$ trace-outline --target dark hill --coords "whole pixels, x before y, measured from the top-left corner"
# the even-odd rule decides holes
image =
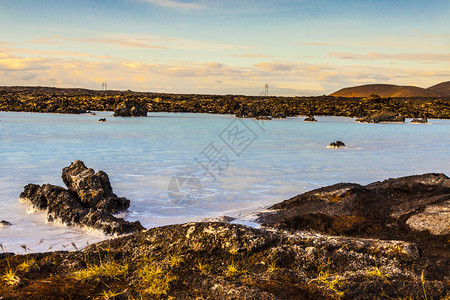
[[[341,97],[368,97],[372,95],[377,95],[381,97],[440,97],[445,95],[440,93],[438,90],[428,89],[412,86],[402,86],[386,84],[372,84],[359,86],[354,87],[344,88],[336,92],[331,94],[330,96]],[[437,84],[438,89],[440,89]]]
[[[443,82],[428,88],[427,90],[429,90],[440,94],[443,96],[450,96],[450,81],[446,81],[448,82]]]

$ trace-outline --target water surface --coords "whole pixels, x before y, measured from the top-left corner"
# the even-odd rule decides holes
[[[9,251],[22,253],[21,245],[25,244],[33,251],[44,251],[48,249],[73,249],[72,241],[78,247],[106,238],[103,234],[46,222],[44,213],[26,213],[27,205],[19,203],[18,197],[27,183],[63,185],[60,171],[76,159],[83,160],[88,167],[108,172],[115,194],[129,198],[132,202],[127,218],[140,221],[146,227],[193,221],[225,214],[245,219],[251,212],[311,189],[339,182],[354,182],[362,184],[393,177],[434,172],[450,173],[450,120],[430,120],[431,124],[358,124],[352,118],[334,117],[317,117],[318,123],[305,123],[302,118],[291,118],[266,122],[235,118],[228,115],[169,113],[152,113],[146,118],[110,118],[111,112],[101,112],[96,115],[67,115],[0,112],[0,220],[9,220],[15,226],[0,228],[0,242]],[[191,192],[188,185],[181,186],[178,195],[169,184],[178,173],[181,179],[189,177],[201,184],[201,190],[192,190],[194,203],[179,202],[177,196]],[[326,145],[337,140],[343,141],[348,147],[344,149],[327,149]],[[97,119],[107,117],[107,123],[99,123]]]

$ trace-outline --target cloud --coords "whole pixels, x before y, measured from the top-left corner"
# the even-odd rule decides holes
[[[127,47],[143,48],[154,49],[167,49],[167,47],[157,45],[157,46],[135,41],[117,38],[81,38],[79,39],[66,39],[67,41],[71,41],[87,43],[91,43],[110,44],[122,46]]]
[[[200,10],[206,8],[202,5],[197,3],[189,3],[171,0],[138,0],[138,1],[155,5],[163,7],[178,9],[196,10]]]
[[[271,63],[263,62],[264,63],[259,63],[255,65],[256,67],[265,71],[272,72],[282,71],[283,72],[287,71],[288,72],[295,70],[299,66],[295,63],[281,63],[275,62]]]
[[[294,45],[307,46],[332,46],[335,44],[327,43],[297,43]]]
[[[274,56],[272,56],[260,54],[233,54],[229,56],[244,58],[269,58]]]
[[[357,54],[345,52],[330,52],[329,55],[330,57],[334,57],[342,59],[361,60],[392,60],[415,61],[450,61],[450,53],[413,53],[391,54],[386,54],[371,52],[367,54]]]
[[[47,37],[41,37],[32,41],[28,42],[30,43],[35,44],[61,44],[61,42],[56,40],[63,38],[62,36],[49,36]]]
[[[89,58],[108,59],[112,59],[113,57],[105,55],[95,55],[88,53],[79,52],[65,51],[48,51],[38,50],[23,48],[4,48],[0,47],[0,50],[5,52],[12,53],[22,53],[41,56],[41,55],[48,56],[65,56],[83,58]]]
[[[136,60],[104,59],[96,58],[84,59],[84,55],[61,57],[47,57],[48,52],[41,54],[35,50],[20,52],[8,53],[11,49],[0,47],[0,80],[3,85],[35,85],[100,89],[102,81],[107,81],[110,89],[178,93],[237,94],[258,95],[264,87],[264,83],[269,83],[271,95],[317,95],[328,94],[344,86],[350,86],[368,83],[417,84],[429,86],[448,79],[450,72],[443,67],[409,69],[401,68],[367,66],[363,65],[341,66],[326,64],[310,64],[292,61],[262,61],[256,64],[234,66],[219,62],[171,61],[147,63]],[[27,55],[35,55],[40,57],[20,57],[20,53]]]

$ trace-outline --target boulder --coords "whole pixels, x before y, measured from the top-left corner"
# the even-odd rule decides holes
[[[309,116],[303,120],[305,121],[303,122],[317,122],[317,120],[313,117],[315,116],[311,115]]]
[[[341,141],[335,141],[337,142],[333,142],[328,145],[327,148],[342,148],[347,146]]]
[[[108,234],[120,234],[129,233],[144,229],[139,222],[128,222],[121,218],[117,218],[113,214],[124,211],[130,206],[130,201],[123,197],[119,197],[114,194],[107,174],[102,171],[95,173],[93,169],[88,169],[83,162],[77,160],[68,167],[64,168],[62,174],[62,178],[68,189],[62,187],[46,184],[41,186],[33,184],[28,184],[24,189],[20,196],[20,200],[30,203],[35,209],[42,210],[47,210],[47,219],[50,221],[59,221],[68,225],[76,225],[100,230]]]
[[[97,121],[99,122],[106,122],[106,118],[102,118]]]
[[[432,251],[448,251],[449,246],[445,243],[449,233],[449,215],[450,179],[444,174],[437,174],[431,173],[427,174],[404,177],[377,182],[364,186],[352,183],[341,183],[307,192],[280,203],[274,205],[267,211],[260,213],[258,221],[267,227],[291,230],[313,230],[330,234],[339,234],[373,238],[390,239],[402,239],[415,242],[423,248]],[[441,249],[436,245],[442,245]]]
[[[113,117],[146,117],[147,115],[147,111],[142,105],[135,101],[129,100],[122,102],[114,111]]]
[[[404,123],[405,121],[405,117],[397,113],[385,110],[381,112],[377,113],[370,116],[366,116],[355,120],[356,122],[365,123]]]

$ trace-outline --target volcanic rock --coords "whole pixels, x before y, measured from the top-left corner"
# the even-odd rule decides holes
[[[12,224],[10,222],[3,220],[0,221],[0,226],[11,226]]]
[[[385,123],[383,122],[390,123],[404,123],[405,121],[405,117],[399,114],[389,111],[383,110],[382,112],[374,114],[370,116],[366,116],[355,120],[356,122],[365,123]]]
[[[428,123],[428,121],[426,117],[419,119],[415,118],[410,122],[412,123]]]
[[[204,222],[173,225],[154,228],[92,245],[80,251],[30,254],[26,257],[17,255],[9,257],[7,261],[0,256],[0,267],[10,267],[16,269],[25,259],[34,258],[37,268],[19,274],[23,283],[19,290],[0,281],[0,294],[7,299],[40,299],[63,294],[66,299],[86,299],[106,293],[104,289],[123,292],[116,299],[135,299],[139,297],[147,299],[336,299],[377,299],[404,298],[421,299],[426,294],[428,299],[446,299],[449,295],[445,277],[448,272],[422,256],[414,243],[333,236],[305,232],[295,233],[252,228],[236,224]],[[90,278],[77,281],[74,276],[91,269]],[[113,273],[114,269],[127,271]],[[102,271],[108,267],[108,273]]]
[[[102,171],[95,173],[94,170],[87,168],[82,161],[77,160],[68,167],[64,168],[62,174],[62,178],[68,189],[62,187],[46,184],[41,186],[33,184],[28,184],[24,189],[20,196],[21,200],[32,204],[35,209],[42,210],[47,210],[47,219],[50,221],[59,221],[68,225],[75,225],[98,229],[108,234],[120,234],[129,233],[144,229],[139,222],[128,222],[120,218],[115,217],[113,214],[124,211],[129,207],[130,201],[123,197],[119,197],[114,194],[107,174]]]
[[[448,260],[449,246],[446,241],[449,233],[449,219],[450,180],[445,174],[427,174],[404,177],[377,182],[364,186],[351,183],[341,183],[307,192],[270,207],[268,212],[261,212],[258,219],[264,226],[292,230],[313,230],[330,234],[340,234],[364,237],[387,239],[402,239],[417,243],[423,250],[440,253],[445,251]]]
[[[304,122],[317,122],[317,120],[313,117],[315,116],[310,115],[312,116],[308,116],[308,117],[304,119]]]
[[[116,117],[146,117],[147,115],[147,110],[140,104],[136,101],[128,100],[126,100],[117,107],[115,108],[113,116]]]
[[[327,148],[342,148],[347,146],[341,141],[335,141],[337,142],[333,142],[328,145]]]
[[[255,118],[256,120],[267,121],[272,120],[272,117],[268,116],[258,116]]]

